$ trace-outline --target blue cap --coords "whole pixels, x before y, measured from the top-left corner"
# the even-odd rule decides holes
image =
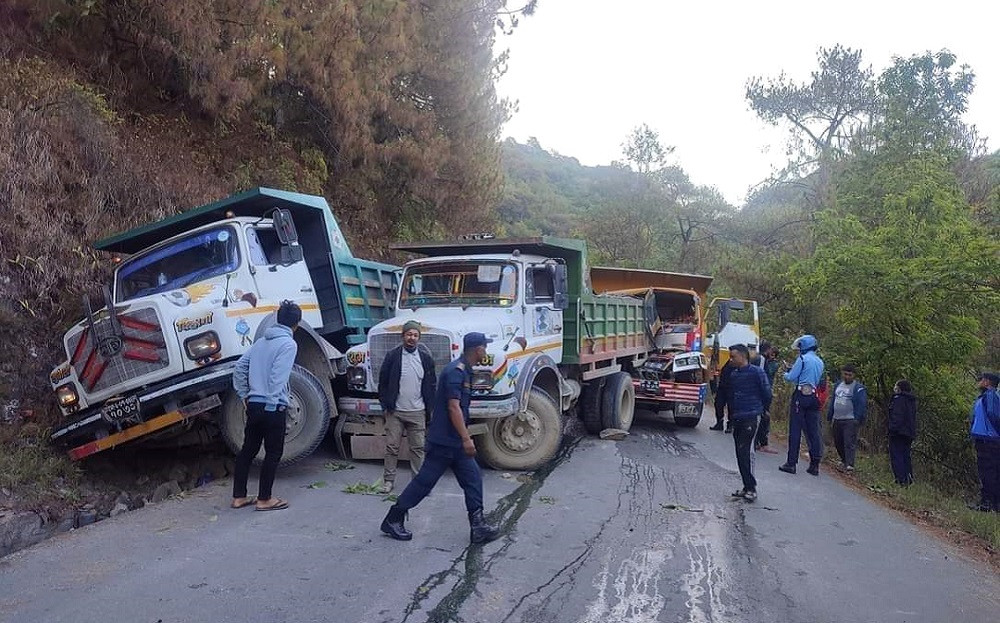
[[[491,343],[493,340],[486,337],[483,333],[477,332],[471,332],[465,334],[463,342],[464,348],[467,349],[485,345]]]

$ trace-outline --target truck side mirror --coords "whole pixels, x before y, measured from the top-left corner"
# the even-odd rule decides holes
[[[554,290],[553,301],[555,309],[565,310],[569,307],[568,278],[567,266],[563,264],[550,265],[554,284]]]
[[[274,228],[279,239],[282,245],[292,245],[296,244],[298,240],[297,233],[290,211],[282,208],[275,211],[272,218]]]

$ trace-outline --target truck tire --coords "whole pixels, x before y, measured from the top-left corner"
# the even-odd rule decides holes
[[[634,388],[631,376],[624,372],[619,372],[608,377],[604,389],[602,397],[602,423],[604,428],[613,428],[628,431],[633,421],[636,401]]]
[[[602,414],[602,394],[605,384],[604,379],[599,379],[586,384],[582,391],[578,406],[579,415],[587,432],[596,435],[603,429]]]
[[[527,412],[496,419],[489,423],[489,428],[486,434],[476,438],[479,458],[487,465],[495,469],[508,470],[529,470],[538,468],[551,459],[557,452],[561,439],[561,422],[559,409],[549,395],[540,389],[534,387],[529,394]]]
[[[290,405],[288,409],[285,442],[281,465],[291,464],[309,455],[316,450],[326,435],[330,423],[331,407],[325,390],[319,379],[306,369],[298,365],[294,365],[289,379]],[[222,435],[228,447],[235,453],[239,452],[243,444],[246,416],[242,402],[235,392],[230,392],[223,407],[222,420],[220,424]],[[254,460],[254,464],[260,464],[265,453],[262,447]]]
[[[692,416],[674,417],[674,421],[678,426],[686,428],[695,428],[700,422],[704,408],[703,402],[699,407],[696,415]]]

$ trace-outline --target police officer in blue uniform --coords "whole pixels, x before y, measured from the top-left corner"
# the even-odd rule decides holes
[[[433,413],[427,434],[425,457],[419,472],[403,491],[382,522],[380,530],[396,540],[411,540],[413,535],[404,525],[406,514],[426,497],[447,469],[451,469],[463,490],[470,524],[470,538],[473,543],[483,543],[497,539],[500,530],[486,522],[483,513],[483,493],[481,472],[475,460],[476,447],[467,429],[471,396],[472,367],[485,357],[487,344],[492,342],[483,333],[471,332],[464,336],[462,356],[444,367],[438,381]]]

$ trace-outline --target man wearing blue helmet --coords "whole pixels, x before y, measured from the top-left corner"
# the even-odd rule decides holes
[[[820,428],[820,404],[816,393],[824,374],[824,361],[815,353],[818,343],[816,337],[806,334],[793,341],[792,348],[798,351],[799,355],[794,365],[784,376],[785,381],[795,385],[790,407],[788,450],[786,463],[780,466],[779,470],[791,474],[796,473],[801,436],[804,429],[806,435],[810,458],[808,473],[818,476],[820,463],[823,453],[823,443]]]

